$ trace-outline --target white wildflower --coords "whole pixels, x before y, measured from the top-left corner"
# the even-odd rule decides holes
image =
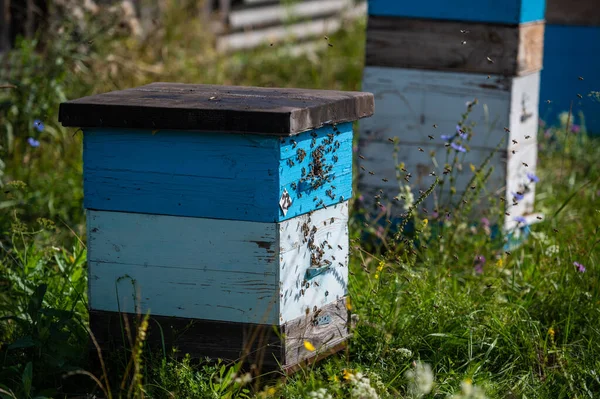
[[[411,358],[413,354],[411,350],[404,348],[394,348],[393,351],[399,354],[404,358]]]
[[[404,211],[408,211],[414,202],[414,197],[411,189],[410,186],[406,185],[402,185],[401,188],[400,193],[398,197],[403,198],[404,196],[403,203],[403,207]]]
[[[252,381],[252,377],[250,373],[246,373],[240,377],[235,378],[235,380],[234,380],[236,383],[244,385],[251,382]]]
[[[547,247],[545,251],[545,255],[549,257],[554,255],[558,253],[559,251],[559,246],[557,245],[551,245]]]
[[[453,395],[450,399],[487,399],[485,393],[482,389],[478,387],[473,385],[470,380],[461,382],[461,393]]]
[[[434,380],[434,376],[430,365],[419,361],[415,363],[414,370],[409,370],[405,373],[405,377],[409,380],[409,390],[411,394],[417,397],[421,397],[431,392],[433,386]]]
[[[309,393],[309,397],[315,399],[332,399],[332,395],[326,392],[328,391],[324,388],[320,388],[315,391],[313,391]]]
[[[378,399],[379,397],[375,389],[371,385],[370,379],[361,373],[359,371],[358,373],[350,375],[349,379],[352,383],[351,398],[362,399]]]

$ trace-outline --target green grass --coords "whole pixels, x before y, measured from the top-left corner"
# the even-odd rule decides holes
[[[231,365],[177,358],[171,353],[143,349],[144,328],[134,334],[134,351],[104,354],[108,379],[96,373],[103,387],[108,380],[113,397],[327,397],[418,397],[425,390],[423,397],[440,398],[459,393],[468,380],[491,398],[594,398],[600,391],[600,173],[600,140],[569,133],[565,127],[539,136],[540,145],[536,207],[546,217],[531,227],[532,235],[523,246],[505,253],[500,237],[492,237],[482,225],[472,225],[456,208],[455,217],[440,224],[429,215],[416,212],[412,217],[416,232],[398,237],[385,236],[385,246],[371,246],[374,226],[365,226],[356,213],[351,223],[352,245],[350,292],[352,311],[357,318],[348,350],[284,379],[244,381]],[[0,197],[0,398],[61,397],[92,392],[103,395],[91,377],[80,370],[93,370],[87,355],[87,342],[85,221],[82,206],[81,136],[75,129],[65,130],[57,123],[57,106],[63,99],[161,81],[359,90],[364,56],[364,21],[350,25],[329,39],[334,46],[316,57],[291,58],[270,45],[251,52],[224,57],[212,53],[195,25],[183,24],[182,11],[171,8],[145,43],[102,34],[109,21],[100,20],[75,41],[70,34],[50,38],[45,47],[24,41],[10,59],[11,68],[0,73],[0,83],[12,83],[18,88],[0,91],[0,176],[3,189]],[[498,198],[485,198],[490,220],[503,213]],[[473,268],[476,255],[487,258],[481,274]],[[47,126],[41,134],[32,128],[33,119],[42,119]],[[41,142],[37,149],[26,144],[30,135]],[[578,272],[572,262],[585,264],[585,273]]]

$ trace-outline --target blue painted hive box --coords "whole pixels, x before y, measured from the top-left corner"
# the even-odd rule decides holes
[[[136,88],[86,97],[61,104],[59,119],[64,126],[81,127],[84,133],[84,204],[87,214],[90,323],[96,338],[106,346],[120,336],[120,315],[148,312],[161,325],[166,341],[195,356],[221,357],[233,360],[244,358],[268,368],[280,365],[287,370],[342,347],[348,335],[348,316],[345,304],[348,279],[348,200],[352,194],[352,122],[372,115],[375,101],[370,93],[157,83]],[[303,343],[308,340],[317,350],[309,351]],[[159,332],[149,335],[160,341]]]

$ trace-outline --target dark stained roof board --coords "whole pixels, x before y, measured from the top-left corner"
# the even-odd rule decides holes
[[[343,91],[208,85],[157,82],[140,87],[85,97],[60,104],[59,121],[66,127],[89,127],[194,130],[200,131],[261,134],[284,136],[289,136],[329,124],[348,122],[371,116],[374,112],[374,97],[372,93]]]

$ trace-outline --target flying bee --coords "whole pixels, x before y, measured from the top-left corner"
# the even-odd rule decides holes
[[[389,141],[392,143],[394,143],[394,139],[392,138],[388,138],[388,142]]]
[[[458,261],[459,259],[457,255],[452,255],[455,260]]]
[[[428,137],[431,141],[432,140],[435,138],[431,135],[428,135]]]
[[[375,173],[371,171],[367,172],[371,175],[374,175]]]
[[[390,221],[392,220],[387,219],[386,222],[389,224],[393,223]]]
[[[404,168],[401,168],[402,171],[406,173],[408,171]]]
[[[433,128],[437,128],[438,126],[435,124],[433,124]]]
[[[393,200],[398,201],[399,201],[399,198],[397,197],[393,197]]]
[[[477,187],[474,185],[469,188],[474,189]]]
[[[544,219],[540,216],[535,217],[539,220],[540,220]]]
[[[526,167],[528,167],[528,164],[524,162],[521,163]]]
[[[462,30],[461,28],[460,32],[464,34],[467,34],[471,32],[468,30]]]
[[[551,102],[551,100],[546,100],[546,101],[549,105]]]
[[[510,213],[509,212],[505,212],[506,217],[507,216],[510,216]]]
[[[431,171],[433,172],[430,172],[431,177],[432,176],[436,176],[436,175],[435,171]]]
[[[426,208],[422,208],[422,211],[426,214],[428,214],[428,212]]]
[[[553,231],[556,233],[560,232],[559,231],[558,229],[554,228],[553,227]]]
[[[512,153],[513,155],[516,154],[516,150],[512,150]]]
[[[519,143],[515,140],[513,139],[511,140],[513,144],[517,144]]]
[[[505,132],[510,133],[510,129],[506,127],[504,127]]]
[[[330,47],[333,47],[333,44],[332,43],[328,43],[329,48]]]
[[[339,250],[340,250],[344,249],[339,245],[337,246]]]
[[[361,155],[359,155],[359,158],[363,160],[365,160],[365,157]]]
[[[528,139],[532,136],[527,135],[526,134],[525,139]]]
[[[490,79],[492,77],[489,75],[487,75],[487,79]]]
[[[490,63],[494,63],[494,62],[489,56],[485,58],[488,59],[486,60]]]
[[[584,97],[582,95],[578,93],[577,96],[577,97],[581,99]]]
[[[294,140],[291,140],[291,142],[293,146],[293,148],[296,148],[297,144],[298,143]]]
[[[367,170],[363,167],[365,166],[360,166],[361,170],[365,171]]]
[[[384,178],[382,178],[383,183],[384,182],[388,182],[388,179]]]
[[[585,79],[581,76],[579,76],[578,79],[582,81]]]
[[[420,147],[418,147],[418,149],[420,152],[424,152],[424,150]]]
[[[512,254],[508,251],[505,251],[506,254],[510,256]]]
[[[463,45],[464,45],[468,42],[463,40],[461,43]]]

